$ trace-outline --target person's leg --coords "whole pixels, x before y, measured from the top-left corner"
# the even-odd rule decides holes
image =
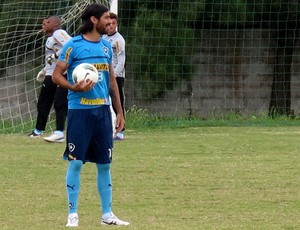
[[[97,176],[97,185],[102,207],[102,222],[100,222],[104,225],[129,225],[130,223],[119,219],[118,217],[113,214],[112,209],[112,187],[111,180],[110,165],[112,164],[96,164],[98,173]]]
[[[68,91],[67,89],[61,87],[57,87],[57,88],[54,100],[54,107],[56,114],[56,129],[57,131],[61,131],[63,132],[65,127],[65,123],[67,115],[68,105],[67,97]]]
[[[124,118],[125,118],[125,99],[124,84],[125,78],[120,77],[116,77],[116,79],[119,91],[120,99],[121,104]],[[116,112],[116,110],[114,107],[114,111]]]
[[[124,120],[126,115],[125,112],[125,99],[124,84],[125,78],[120,77],[116,77],[116,79],[118,86],[120,98],[121,105],[124,118]],[[123,130],[115,135],[114,140],[123,140],[124,138],[124,134],[125,128],[124,126]],[[113,107],[115,113],[116,113],[116,109]]]
[[[66,135],[67,139],[66,143],[66,147],[63,155],[63,159],[69,160],[69,165],[66,176],[66,187],[69,205],[68,212],[67,227],[74,227],[78,226],[78,216],[77,212],[79,195],[80,189],[80,175],[82,167],[87,158],[88,149],[90,144],[93,133],[92,127],[94,126],[94,122],[89,114],[91,113],[89,109],[70,109],[68,112],[67,130]],[[80,133],[80,135],[77,134]]]
[[[52,142],[60,142],[58,143],[64,142],[64,131],[67,114],[68,108],[67,96],[68,90],[64,88],[60,87],[57,87],[57,88],[54,99],[54,107],[56,114],[56,129],[53,134],[49,136],[44,138],[45,141]]]
[[[68,211],[69,215],[68,216],[68,220],[66,226],[69,227],[77,227],[78,225],[78,212],[77,214],[78,203],[80,188],[80,174],[83,163],[81,160],[71,160],[70,162],[69,160],[69,165],[66,176],[66,186],[68,201]]]
[[[37,116],[36,127],[35,127],[37,130],[44,131],[46,126],[49,114],[53,103],[56,90],[57,86],[52,82],[51,76],[47,75],[42,85],[41,91],[38,99],[37,108],[38,114]]]
[[[66,176],[66,187],[68,199],[68,203],[69,207],[68,212],[69,214],[73,213],[77,213],[78,204],[78,200],[80,189],[80,173],[82,168],[83,162],[80,160],[71,160],[70,162],[69,160],[69,165]]]
[[[97,109],[95,115],[97,118],[94,129],[94,139],[89,149],[89,151],[91,154],[90,160],[96,163],[97,171],[97,186],[102,208],[102,214],[111,213],[112,193],[112,189],[111,174],[110,170],[113,153],[112,129],[111,124],[110,108],[108,106],[104,106]]]
[[[96,163],[97,171],[97,186],[101,202],[102,210],[102,225],[129,225],[129,222],[124,221],[119,219],[113,214],[112,209],[112,182],[110,169],[113,155],[112,127],[111,124],[111,114],[109,106],[104,106],[99,109],[97,127],[95,127],[95,141],[89,150],[94,153],[94,157],[91,161]]]
[[[101,202],[102,209],[102,213],[105,214],[105,213],[109,213],[113,210],[111,210],[112,196],[112,189],[111,180],[110,165],[112,164],[96,164],[97,166],[97,186]]]
[[[43,139],[49,142],[64,142],[64,131],[68,108],[68,103],[67,98],[68,90],[62,87],[57,86],[56,92],[54,98],[54,107],[56,115],[56,129],[53,134],[49,136]]]

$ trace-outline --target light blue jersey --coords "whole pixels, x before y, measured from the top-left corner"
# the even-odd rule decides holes
[[[86,109],[95,108],[104,105],[110,105],[109,96],[109,87],[110,81],[109,66],[112,62],[112,50],[111,46],[109,42],[101,38],[98,42],[92,42],[85,39],[82,35],[78,35],[66,43],[63,48],[62,53],[58,59],[70,65],[69,66],[67,72],[68,79],[69,83],[74,84],[72,77],[72,73],[76,66],[82,63],[88,63],[92,64],[97,68],[99,75],[99,80],[95,85],[92,90],[85,92],[76,92],[69,90],[68,97],[68,109]]]

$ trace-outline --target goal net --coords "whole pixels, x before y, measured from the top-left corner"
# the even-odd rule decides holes
[[[44,67],[44,44],[46,39],[41,30],[41,26],[43,18],[53,15],[59,16],[62,20],[62,27],[72,35],[76,34],[80,24],[80,16],[83,9],[89,4],[93,2],[105,4],[109,7],[109,1],[102,0],[100,1],[78,0],[77,1],[61,0],[50,1],[46,0],[5,0],[0,2],[0,132],[28,132],[35,126],[37,110],[36,105],[41,85],[36,79],[36,75]],[[53,109],[50,114],[50,117],[47,127],[48,130],[54,128],[54,122],[51,117],[55,117]]]

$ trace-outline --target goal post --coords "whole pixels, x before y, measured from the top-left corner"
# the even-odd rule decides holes
[[[109,1],[110,5],[110,11],[116,14],[118,14],[118,0],[111,0]]]

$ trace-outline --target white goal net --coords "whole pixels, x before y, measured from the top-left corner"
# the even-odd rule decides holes
[[[0,2],[0,133],[19,132],[29,132],[35,125],[37,109],[36,106],[41,84],[36,81],[36,75],[44,67],[44,43],[46,38],[41,31],[41,26],[43,18],[53,15],[59,16],[62,20],[62,28],[69,32],[72,36],[76,34],[80,24],[80,16],[84,8],[91,3],[101,3],[109,6],[110,1],[100,0],[102,1],[76,0],[57,0],[53,1],[45,0],[4,0]],[[52,129],[54,122],[52,118],[54,112],[52,111],[48,122],[47,129]]]

